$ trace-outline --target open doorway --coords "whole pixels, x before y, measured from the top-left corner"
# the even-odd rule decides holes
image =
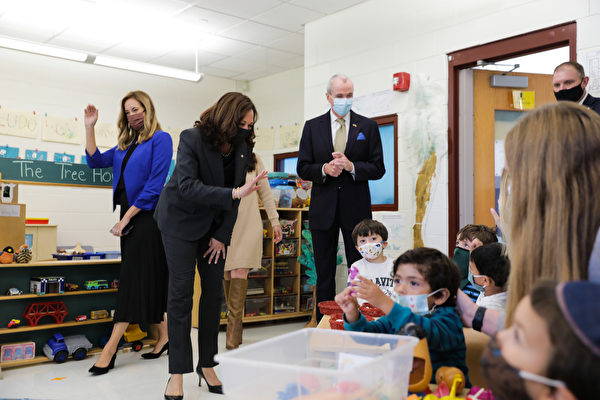
[[[503,156],[495,154],[497,140],[502,140],[502,130],[508,130],[516,121],[522,112],[512,113],[516,109],[511,102],[514,88],[490,88],[490,76],[504,74],[490,69],[498,69],[505,72],[513,68],[507,66],[478,68],[478,63],[523,64],[522,72],[512,72],[506,75],[528,78],[527,84],[519,90],[535,92],[535,106],[553,101],[551,78],[553,68],[561,62],[576,59],[576,26],[573,22],[462,50],[448,54],[449,64],[448,140],[449,156],[449,252],[453,249],[457,230],[467,221],[494,225],[488,210],[494,206],[496,194],[495,171],[503,162]],[[493,91],[480,94],[476,110],[473,101],[476,83],[479,89]],[[536,67],[529,56],[539,54],[537,62],[546,67]],[[475,118],[475,111],[481,111],[482,105],[486,115],[479,115]],[[474,154],[482,155],[479,160],[475,160]],[[477,162],[477,175],[473,174]],[[564,57],[559,61],[554,63],[559,57]],[[497,158],[502,158],[497,166]],[[477,127],[474,120],[481,124]]]

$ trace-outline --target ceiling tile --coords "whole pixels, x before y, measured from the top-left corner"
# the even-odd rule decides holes
[[[97,24],[92,22],[88,24],[78,24],[66,30],[52,39],[49,44],[96,53],[98,53],[123,41],[123,36],[113,31],[106,31],[102,24]]]
[[[263,64],[246,59],[238,57],[229,57],[211,64],[208,66],[234,71],[241,73],[262,68]]]
[[[291,0],[289,3],[294,5],[322,13],[327,14],[331,14],[341,10],[366,1],[367,0],[329,0],[325,1],[321,0]]]
[[[294,56],[289,58],[278,57],[280,58],[273,58],[269,63],[274,66],[283,67],[287,69],[292,69],[302,67],[304,64],[304,56],[298,56]]]
[[[225,78],[231,78],[235,76],[240,74],[239,72],[218,68],[210,66],[203,66],[200,72],[210,75]]]
[[[282,4],[267,11],[253,18],[251,20],[291,31],[297,31],[303,28],[303,25],[308,22],[318,19],[324,16],[325,14],[288,4],[282,3]]]
[[[162,56],[169,52],[169,49],[162,46],[155,46],[153,42],[139,41],[127,41],[102,52],[103,55],[128,59],[145,62],[150,62],[151,60]]]
[[[197,7],[192,7],[187,9],[175,17],[176,20],[181,21],[195,25],[199,29],[205,32],[213,33],[217,33],[230,28],[244,21],[244,19],[229,15],[212,11]]]
[[[199,49],[219,54],[233,56],[238,54],[252,49],[259,46],[252,44],[232,39],[222,37],[218,36],[210,36],[199,44],[198,47]]]
[[[304,54],[304,36],[300,34],[296,33],[292,33],[285,36],[283,36],[271,42],[267,43],[267,47],[271,47],[277,49],[295,53],[295,54],[302,55]]]
[[[186,50],[181,50],[173,51],[159,57],[150,60],[150,62],[171,67],[194,71],[196,66],[196,53],[194,49],[188,49]],[[198,60],[199,70],[206,65],[222,59],[226,56],[208,52],[200,51],[198,53]]]
[[[277,73],[282,72],[286,69],[284,68],[273,66],[268,66],[268,67],[242,73],[238,75],[234,76],[234,79],[239,80],[252,80],[268,76]]]
[[[235,1],[213,0],[199,0],[195,2],[197,6],[226,14],[236,16],[242,18],[251,18],[264,12],[280,4],[280,0],[247,0]]]
[[[247,21],[236,26],[222,33],[221,36],[257,44],[265,44],[276,40],[282,37],[289,35],[288,31],[249,21]]]

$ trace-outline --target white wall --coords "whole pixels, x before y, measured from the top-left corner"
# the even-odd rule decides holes
[[[356,96],[391,88],[393,73],[403,71],[411,73],[411,90],[405,93],[395,93],[394,108],[399,118],[399,214],[406,221],[401,237],[395,244],[404,250],[412,246],[412,229],[415,219],[415,182],[426,150],[432,145],[438,157],[437,168],[432,187],[432,197],[424,220],[423,233],[425,245],[446,251],[448,240],[447,102],[448,67],[446,53],[575,20],[577,24],[577,45],[580,52],[600,45],[600,0],[574,0],[568,3],[557,0],[462,0],[458,1],[436,0],[410,1],[384,0],[372,0],[308,24],[305,28],[305,54],[304,115],[306,119],[319,115],[325,107],[323,93],[328,77],[339,72],[349,75],[354,80]]]
[[[34,110],[38,113],[68,118],[83,117],[83,109],[90,102],[99,108],[100,121],[116,123],[122,96],[132,90],[143,90],[150,94],[157,109],[157,114],[164,130],[178,130],[191,127],[202,111],[215,102],[224,92],[237,90],[235,81],[207,76],[199,83],[195,83],[80,63],[4,49],[0,49],[0,106],[10,109],[24,111]],[[108,233],[108,229],[118,220],[118,212],[112,213],[112,190],[88,188],[21,184],[19,188],[19,202],[27,204],[27,217],[50,217],[50,223],[58,224],[58,245],[90,244],[99,250],[119,250],[118,240]],[[25,149],[47,150],[49,161],[55,152],[65,152],[76,155],[76,163],[84,152],[84,146],[46,142],[42,141],[38,132],[38,139],[31,139],[0,135],[0,145],[8,145],[20,148],[20,157],[24,157]]]
[[[255,80],[249,82],[249,89],[245,92],[252,100],[257,108],[259,117],[256,126],[260,128],[273,126],[277,133],[279,126],[284,125],[298,124],[300,132],[303,126],[304,120],[304,68],[298,68]],[[255,150],[261,157],[267,170],[273,171],[273,154],[295,151],[299,148],[289,148],[281,147],[277,135],[275,135],[273,150]],[[261,136],[257,136],[257,147],[260,147]]]

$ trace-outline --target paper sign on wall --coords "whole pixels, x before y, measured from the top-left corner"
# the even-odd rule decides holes
[[[103,122],[98,122],[95,126],[95,133],[96,145],[100,147],[106,147],[111,148],[117,145],[118,137],[118,128],[116,124],[114,124]]]
[[[271,126],[272,127],[255,127],[256,142],[255,149],[258,150],[272,150],[274,147],[275,128]]]
[[[15,147],[5,146],[0,146],[0,157],[5,158],[18,158],[19,154],[19,148]]]
[[[54,162],[61,162],[74,163],[75,161],[75,157],[76,156],[65,153],[54,153]]]
[[[299,148],[300,132],[300,126],[297,124],[292,124],[290,125],[284,125],[280,126],[279,131],[279,148]]]
[[[47,151],[30,150],[26,150],[25,155],[25,159],[30,160],[48,161],[47,160]]]
[[[534,109],[535,105],[535,91],[527,91],[513,90],[512,93],[513,106],[515,109],[524,110]]]
[[[82,134],[83,124],[75,118],[70,118],[72,119],[49,116],[44,116],[42,123],[42,139],[47,141],[76,144],[80,144]]]
[[[38,138],[39,119],[35,112],[28,112],[13,110],[2,107],[0,107],[0,134],[31,138]]]

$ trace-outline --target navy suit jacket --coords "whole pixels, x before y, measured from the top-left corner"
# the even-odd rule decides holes
[[[600,114],[600,98],[597,98],[592,96],[588,93],[587,97],[586,98],[582,104],[587,107],[599,114]]]
[[[153,210],[156,206],[158,199],[167,177],[173,153],[172,139],[168,133],[161,131],[156,131],[150,139],[137,145],[128,162],[123,175],[128,203],[143,210]],[[116,146],[103,153],[98,150],[92,155],[86,154],[87,165],[92,168],[98,168],[113,167],[113,211],[116,206],[115,190],[121,175],[121,168],[127,149],[121,150]]]
[[[161,232],[185,240],[192,241],[200,239],[209,233],[213,237],[226,245],[229,245],[238,210],[239,200],[232,200],[232,188],[224,187],[225,179],[223,163],[221,153],[208,144],[198,128],[192,128],[183,131],[180,136],[175,169],[169,181],[162,191],[154,216]],[[234,188],[245,184],[248,161],[252,153],[245,141],[241,140],[234,145],[235,169]]]
[[[312,181],[311,202],[309,212],[309,223],[311,229],[326,230],[332,227],[338,206],[341,217],[339,225],[351,230],[362,219],[371,218],[371,202],[368,181],[380,179],[385,173],[381,140],[377,123],[369,118],[362,116],[351,111],[350,124],[346,146],[344,153],[349,160],[354,163],[355,173],[354,179],[349,172],[343,171],[338,177],[322,176],[322,165],[332,160],[333,145],[330,112],[328,112],[305,123],[300,144],[297,168],[298,175],[303,179]]]

